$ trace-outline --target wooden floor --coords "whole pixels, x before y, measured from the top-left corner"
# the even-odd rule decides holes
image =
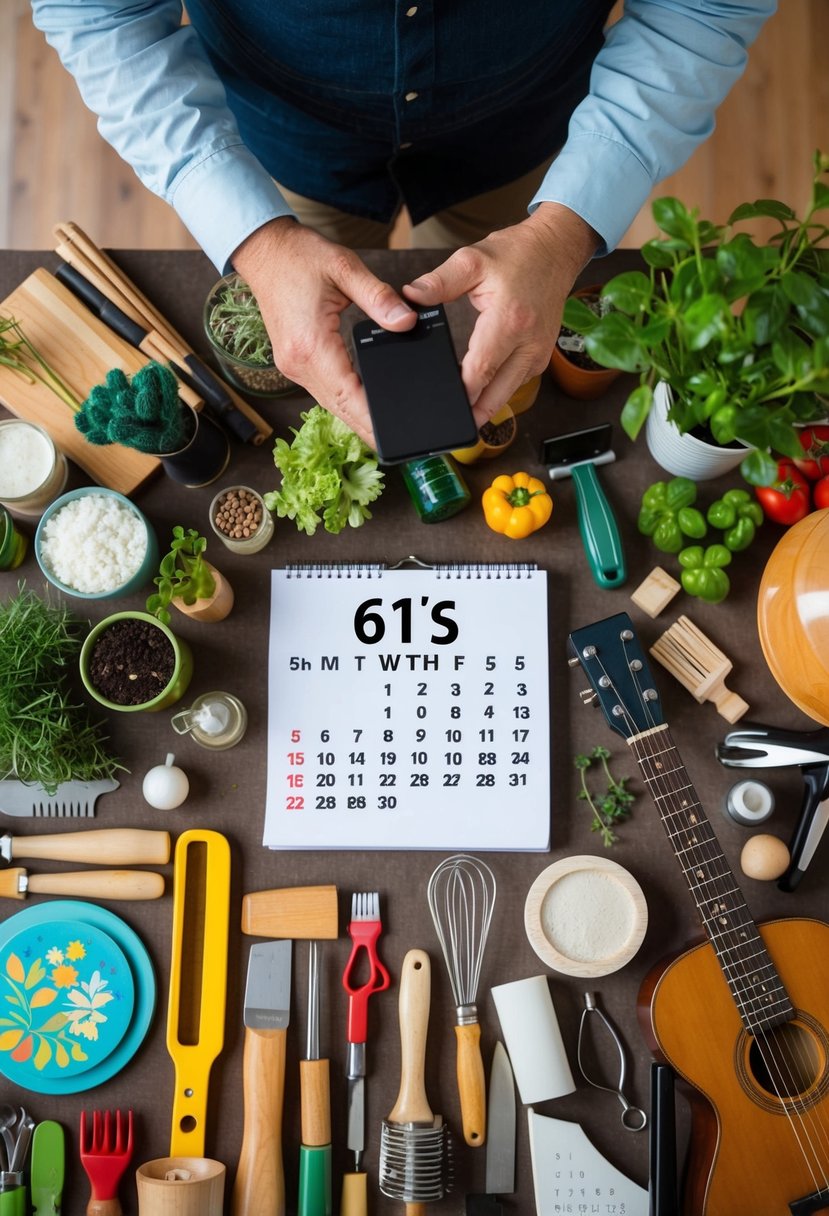
[[[73,82],[32,24],[28,0],[0,0],[0,247],[25,249],[52,248],[52,227],[58,220],[76,220],[100,246],[116,248],[194,248],[194,242],[170,209],[146,190],[98,135],[93,117],[82,105]],[[752,49],[749,68],[720,110],[716,132],[682,171],[659,186],[656,194],[676,194],[707,217],[720,223],[737,203],[758,197],[777,197],[800,209],[808,193],[811,155],[817,146],[829,152],[829,73],[826,68],[826,49],[829,45],[829,0],[785,0]],[[623,245],[638,245],[655,231],[646,206],[627,233]],[[397,234],[396,244],[405,243],[405,226]]]

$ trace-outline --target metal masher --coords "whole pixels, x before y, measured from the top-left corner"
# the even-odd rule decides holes
[[[484,1070],[480,1047],[480,1030],[476,1001],[483,956],[495,901],[496,885],[493,873],[485,863],[470,855],[456,854],[444,860],[432,873],[427,888],[427,898],[448,971],[456,1008],[457,1076],[464,1140],[471,1147],[480,1147],[486,1140],[486,1107]]]
[[[421,949],[412,949],[405,955],[401,971],[399,993],[399,1013],[401,1048],[401,1082],[396,1104],[382,1125],[379,1168],[379,1186],[383,1195],[406,1202],[408,1216],[416,1216],[418,1205],[442,1199],[449,1188],[449,1155],[448,1130],[441,1117],[432,1112],[425,1090],[425,1054],[431,991],[431,973],[429,956]]]

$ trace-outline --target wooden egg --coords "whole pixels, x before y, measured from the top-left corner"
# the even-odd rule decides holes
[[[769,834],[755,834],[745,844],[741,853],[740,864],[745,875],[756,880],[767,881],[778,879],[788,868],[790,861],[789,849],[784,842],[777,837]]]

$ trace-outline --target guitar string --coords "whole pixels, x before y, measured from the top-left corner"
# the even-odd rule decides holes
[[[820,1164],[820,1155],[812,1141],[812,1136],[806,1126],[803,1117],[804,1109],[797,1109],[797,1100],[787,1104],[781,1092],[783,1071],[780,1067],[780,1061],[775,1056],[774,1045],[767,1040],[765,1032],[761,1032],[762,1043],[759,1039],[754,1027],[750,1025],[748,1028],[754,1037],[758,1051],[771,1081],[774,1086],[776,1096],[780,1102],[788,1119],[797,1143],[807,1167],[811,1175],[816,1190],[824,1190],[829,1189],[829,1181],[826,1174],[826,1166]],[[792,1116],[793,1112],[797,1114],[800,1122],[803,1126],[802,1130],[805,1138],[808,1142],[819,1172],[823,1172],[825,1184],[821,1187],[808,1155],[805,1150]],[[633,673],[634,683],[640,703],[651,726],[662,725],[656,722],[652,713],[648,702],[645,698],[639,684],[636,668],[632,667],[628,659],[628,668]],[[625,719],[625,723],[630,733],[631,739],[640,733],[635,724],[631,721],[629,713],[620,695],[619,702],[619,707]],[[700,862],[694,863],[698,866],[704,865],[713,869],[712,862],[720,861],[725,862],[722,852],[717,847],[717,854],[712,858],[703,857]],[[707,824],[713,839],[704,841],[704,846],[709,846],[713,843],[717,845],[716,838],[698,800],[696,804],[703,818],[700,824]],[[618,697],[618,691],[614,685],[612,679],[597,654],[596,657],[602,671],[606,686],[611,687]],[[784,1061],[788,1067],[790,1084],[790,1092],[797,1093],[797,1087],[790,1061]],[[710,881],[715,883],[726,881],[730,878],[733,883],[734,877],[730,872],[726,874],[714,874]],[[729,949],[735,951],[738,957],[738,965],[743,964],[739,941],[735,941]],[[706,919],[702,914],[702,909],[698,903],[693,888],[691,894],[704,925],[706,924]],[[646,738],[638,740],[644,747],[646,752],[652,745],[652,738]],[[663,820],[663,824],[668,831],[669,836],[673,835],[668,827],[665,817],[662,813],[662,809],[656,802],[656,798],[652,795]],[[673,790],[669,788],[666,796],[678,798],[682,793],[681,789]],[[675,815],[686,810],[680,805],[671,811],[671,815]],[[723,892],[715,896],[714,900],[719,903],[725,897]],[[622,634],[622,640],[627,660],[627,641]],[[651,762],[658,753],[652,750],[648,758]],[[683,862],[679,862],[688,882],[688,874],[684,869]],[[682,766],[678,751],[675,746],[671,749],[675,752]],[[688,851],[692,852],[699,847],[695,843]],[[818,1128],[825,1139],[825,1130],[822,1126]],[[743,895],[737,886],[736,893]],[[750,1013],[746,1012],[746,1022],[749,1018]],[[763,946],[762,940],[758,934],[758,939]],[[725,966],[720,959],[721,968]],[[734,930],[728,930],[733,936]],[[712,947],[717,951],[712,940]],[[733,965],[729,965],[729,969],[733,969]],[[751,998],[753,1003],[757,998]],[[724,932],[723,937],[728,936]],[[747,979],[744,973],[743,979]],[[737,1001],[738,1007],[741,1002]],[[663,775],[659,775],[661,780]],[[687,797],[685,800],[687,805]]]
[[[824,1142],[824,1148],[829,1147],[829,1132],[823,1122],[804,1106],[802,1100],[797,1097],[800,1090],[793,1067],[792,1057],[787,1054],[788,1046],[784,1039],[782,1054],[779,1054],[780,1044],[776,1039],[770,1040],[765,1029],[753,1024],[747,1009],[746,1016],[747,1027],[753,1035],[760,1056],[775,1090],[775,1094],[782,1105],[802,1155],[811,1175],[816,1190],[826,1194],[829,1189],[825,1163],[821,1164],[821,1155],[815,1144],[814,1130],[817,1129],[819,1136]],[[714,873],[712,881],[721,882],[735,881],[710,824],[698,799],[694,803],[702,817],[700,826],[707,826],[711,834],[711,839],[703,842],[704,846],[715,846],[716,851],[713,858],[704,858],[704,864],[709,872],[713,872],[713,862],[726,864],[726,873]],[[652,726],[661,725],[655,721],[648,702],[644,696],[632,661],[628,661],[628,667],[632,674],[638,697],[646,717]],[[754,929],[757,939],[769,961],[764,967],[770,965],[776,973],[776,969],[748,909],[739,886],[735,886],[734,893],[739,895],[742,901],[742,905],[748,915],[750,924]],[[819,1182],[794,1123],[793,1115],[797,1115],[804,1136],[814,1157],[814,1164],[818,1171],[823,1173],[823,1186]],[[795,1040],[796,1049],[800,1055],[800,1076],[805,1077],[809,1072],[809,1062],[797,1036]],[[652,762],[659,753],[653,750],[653,735],[638,740],[645,752],[651,751],[647,758]],[[668,773],[669,785],[667,796],[679,800],[682,796],[684,787],[674,789],[669,787],[676,784],[676,778],[671,781],[671,773]],[[687,774],[678,750],[670,739],[671,749],[675,752],[680,768],[674,771]],[[742,951],[738,942],[735,947],[739,964],[743,965],[743,980],[747,979]],[[672,816],[687,810],[687,798],[671,811]],[[634,729],[623,701],[620,696],[620,704],[625,716],[629,728]],[[787,1104],[781,1092],[781,1087],[794,1096]],[[622,639],[624,648],[627,652],[627,642],[623,634]],[[784,1081],[784,1073],[788,1073],[788,1088]],[[722,901],[723,895],[715,896],[717,902]],[[794,1015],[794,1010],[786,994],[788,1004]],[[667,828],[667,823],[663,814],[663,825]],[[812,1127],[808,1126],[804,1115],[806,1115]],[[725,970],[725,963],[720,959],[720,964]],[[756,1003],[756,998],[750,997],[751,1003]],[[692,896],[696,905],[696,898],[692,889]],[[690,782],[688,788],[695,794]],[[699,904],[697,904],[698,911],[703,915]],[[718,948],[711,941],[716,953]],[[729,965],[729,970],[734,970],[733,965]],[[663,809],[657,805],[661,815]],[[655,770],[660,762],[654,764]],[[703,917],[704,925],[707,919]]]
[[[754,1035],[755,1040],[760,1055],[764,1062],[769,1077],[775,1088],[776,1095],[781,1102],[784,1110],[789,1118],[790,1125],[804,1160],[811,1176],[815,1190],[820,1189],[820,1185],[811,1161],[805,1150],[797,1128],[795,1127],[787,1106],[780,1091],[782,1082],[782,1070],[779,1066],[781,1062],[774,1055],[773,1045],[766,1040],[765,1033],[762,1034],[763,1042],[757,1042],[757,1036],[754,1026],[751,1024],[749,1028]],[[728,873],[724,874],[715,872],[712,862],[725,861],[718,847],[714,857],[703,858],[703,862],[706,867],[708,873],[712,873],[714,882],[734,881],[733,876]],[[637,740],[644,754],[642,758],[647,759],[653,764],[654,773],[653,774],[654,780],[656,775],[656,768],[661,763],[654,758],[661,753],[654,750],[653,745],[653,737],[646,737]],[[809,1130],[805,1125],[802,1116],[803,1111],[796,1111],[802,1125],[803,1137],[808,1141],[816,1166],[820,1171],[820,1155],[816,1148]],[[655,720],[648,703],[642,694],[642,692],[638,685],[638,680],[634,679],[641,704],[645,712],[646,720],[650,722],[652,726],[658,725]],[[665,774],[669,783],[666,793],[667,799],[678,799],[683,792],[682,788],[678,789],[670,788],[671,784],[676,785],[676,777],[671,783],[671,774]],[[785,1061],[789,1074],[790,1083],[789,1092],[797,1092],[794,1075],[792,1074],[791,1061]],[[694,804],[698,807],[699,811],[702,816],[699,827],[706,826],[710,829],[710,825],[697,799]],[[685,807],[681,804],[677,807],[672,808],[669,813],[673,815],[685,810],[687,808],[688,798],[684,799]],[[713,834],[713,829],[711,829],[712,839],[703,841],[703,846],[717,845],[716,839]],[[696,899],[694,892],[692,888],[692,897],[705,924],[706,917],[702,917],[702,910]],[[738,943],[736,949],[738,960],[737,967],[743,963],[742,954]],[[680,771],[684,768],[677,749],[674,747],[664,750],[674,750],[680,765]],[[723,897],[721,894],[714,897],[717,902],[721,901]],[[675,834],[668,828],[669,837]],[[668,826],[663,814],[663,822],[664,826]],[[746,1020],[749,1021],[749,1014],[747,1010],[746,1015]],[[639,757],[639,750],[635,748],[638,759]],[[662,809],[657,803],[658,808],[662,815]],[[734,970],[733,963],[728,969]],[[684,867],[682,861],[680,864],[684,872]],[[720,961],[721,966],[724,966],[723,960]],[[632,724],[628,722],[628,726],[632,728]],[[762,939],[758,938],[763,946]],[[626,714],[626,720],[630,716]],[[688,850],[693,852],[694,848]],[[741,894],[738,887],[737,892]],[[621,707],[624,709],[623,702]],[[768,1048],[772,1048],[771,1052]],[[772,1063],[776,1066],[772,1067]],[[656,803],[656,798],[653,796]]]

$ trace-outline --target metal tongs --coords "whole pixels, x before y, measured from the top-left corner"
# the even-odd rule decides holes
[[[578,1033],[577,1056],[578,1065],[584,1079],[594,1087],[615,1094],[622,1106],[621,1122],[625,1129],[631,1131],[642,1131],[648,1122],[645,1111],[635,1106],[629,1101],[624,1092],[626,1073],[626,1062],[623,1044],[617,1031],[609,1019],[597,1005],[595,995],[587,991],[584,995],[585,1007],[582,1011]],[[609,1033],[616,1047],[619,1059],[619,1075],[616,1086],[602,1084],[595,1080],[586,1069],[583,1058],[587,1019],[590,1014],[596,1014]]]
[[[0,1135],[2,1142],[0,1157],[3,1168],[0,1172],[0,1216],[15,1216],[25,1210],[24,1171],[35,1126],[35,1119],[21,1106],[18,1111],[8,1103],[0,1106]]]
[[[757,724],[747,724],[739,729],[729,732],[717,747],[716,754],[721,763],[727,767],[740,768],[801,767],[804,784],[804,793],[799,816],[790,844],[790,865],[777,883],[780,889],[789,893],[796,888],[810,863],[829,820],[829,729],[823,727],[808,731],[794,731]]]

